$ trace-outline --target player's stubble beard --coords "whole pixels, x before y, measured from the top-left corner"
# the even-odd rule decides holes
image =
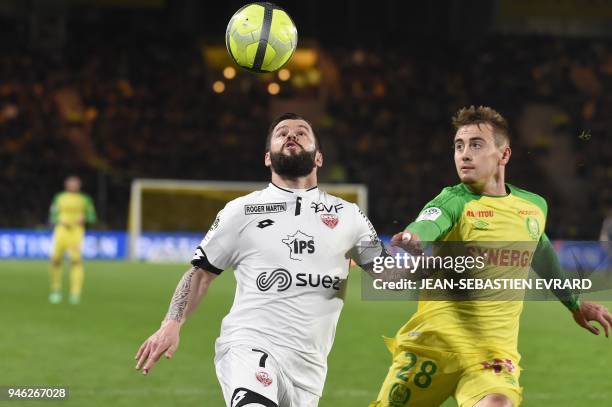
[[[281,151],[277,152],[270,152],[271,166],[275,173],[282,177],[291,178],[296,178],[303,177],[311,173],[315,165],[315,160],[316,150],[309,152],[302,148],[299,153],[291,154],[285,154]]]

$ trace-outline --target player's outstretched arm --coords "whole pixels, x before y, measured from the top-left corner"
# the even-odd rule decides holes
[[[603,327],[606,337],[608,337],[612,326],[612,315],[608,309],[604,306],[596,303],[585,301],[581,301],[578,310],[573,311],[573,317],[577,324],[596,335],[600,333],[599,329],[590,323],[592,321],[596,321]]]
[[[408,265],[401,267],[393,262],[393,266],[389,267],[385,266],[383,271],[380,271],[380,264],[378,265],[379,271],[373,262],[361,266],[364,271],[374,279],[379,279],[385,282],[398,282],[402,280],[418,280],[425,276],[420,273],[416,273],[419,269],[410,268]],[[399,247],[413,255],[419,255],[423,254],[423,250],[421,246],[420,241],[417,235],[406,232],[400,232],[392,237],[391,242],[391,246]],[[383,259],[381,264],[385,264],[386,257],[393,257],[384,249],[379,257]]]
[[[169,359],[173,356],[179,345],[179,335],[180,329],[187,318],[195,309],[205,295],[210,284],[217,275],[209,272],[201,268],[194,266],[183,275],[176,289],[171,301],[168,312],[159,329],[144,342],[140,347],[135,357],[137,361],[136,367],[137,371],[141,369],[146,376],[163,354]]]
[[[596,335],[600,333],[599,329],[589,322],[596,321],[603,327],[606,337],[609,337],[609,333],[612,327],[612,315],[608,309],[604,306],[599,304],[587,301],[578,301],[578,295],[566,289],[552,291],[558,298],[572,313],[572,315],[577,324]],[[562,270],[557,256],[547,236],[544,233],[538,244],[532,263],[532,267],[537,274],[544,278],[550,279],[554,278],[561,279],[567,279],[568,277]]]
[[[424,251],[422,243],[418,235],[416,234],[405,231],[396,234],[392,236],[391,242],[391,246],[399,247],[409,253],[413,255],[421,255]]]

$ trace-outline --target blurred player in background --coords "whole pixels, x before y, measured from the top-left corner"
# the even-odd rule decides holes
[[[489,301],[485,300],[459,301],[445,300],[429,301],[422,292],[417,312],[387,344],[393,356],[392,364],[377,399],[371,406],[402,406],[431,407],[440,405],[452,395],[461,407],[519,406],[521,400],[519,356],[517,348],[519,320],[523,305],[522,300]],[[417,219],[406,228],[408,232],[395,235],[391,244],[411,247],[416,252],[422,250],[421,243],[439,241],[500,242],[507,247],[522,243],[531,245],[532,267],[542,278],[564,278],[555,252],[544,231],[547,213],[547,202],[540,196],[505,183],[505,169],[511,154],[507,122],[500,114],[489,107],[472,107],[460,110],[453,120],[456,131],[454,140],[455,164],[461,183],[445,189],[424,207]],[[596,321],[602,325],[608,337],[612,316],[604,306],[585,301],[579,302],[570,290],[553,291],[569,310],[579,325],[595,334],[600,331],[588,321]],[[490,272],[507,275],[514,264],[490,258]],[[528,272],[529,263],[521,271]]]
[[[383,252],[382,244],[370,222],[357,206],[319,190],[317,186],[317,171],[324,162],[319,143],[309,123],[296,114],[286,114],[276,119],[269,128],[264,164],[271,169],[271,182],[267,188],[229,202],[219,214],[197,250],[192,261],[193,268],[185,273],[176,290],[167,315],[159,330],[143,343],[136,355],[137,367],[147,373],[164,353],[169,359],[178,347],[180,328],[205,294],[211,282],[226,268],[233,267],[237,285],[233,306],[223,321],[220,336],[216,342],[215,366],[227,406],[309,407],[318,406],[327,372],[327,357],[334,339],[336,326],[343,305],[350,258],[366,269],[370,269],[374,258]]]
[[[67,252],[70,262],[70,292],[69,303],[74,304],[79,304],[83,285],[84,273],[81,253],[81,249],[85,231],[85,223],[96,223],[96,213],[92,200],[88,195],[81,192],[81,181],[78,176],[70,175],[64,182],[65,190],[56,194],[53,199],[50,209],[50,223],[54,225],[53,242],[51,253],[50,282],[50,291],[49,300],[53,305],[62,302],[62,264],[64,256]]]

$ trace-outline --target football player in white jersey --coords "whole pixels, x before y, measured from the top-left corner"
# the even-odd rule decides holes
[[[178,285],[167,314],[159,329],[143,343],[136,355],[137,367],[146,375],[163,354],[170,359],[179,345],[179,332],[186,319],[205,295],[212,281],[225,269],[233,268],[237,284],[233,306],[222,322],[220,335],[216,342],[215,366],[226,404],[231,407],[256,406],[307,407],[319,405],[327,369],[327,357],[332,345],[339,316],[343,305],[350,260],[369,270],[375,257],[386,252],[370,222],[357,206],[319,190],[317,186],[317,171],[324,162],[317,138],[309,122],[294,114],[285,114],[273,121],[268,134],[264,162],[271,170],[271,182],[268,187],[229,202],[219,214],[197,249],[192,262],[193,267],[185,273]]]

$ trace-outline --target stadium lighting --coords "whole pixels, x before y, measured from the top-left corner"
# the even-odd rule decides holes
[[[280,86],[279,84],[275,82],[271,82],[268,86],[268,92],[272,95],[277,95],[280,91]]]
[[[286,81],[290,79],[291,75],[290,71],[288,69],[284,68],[278,71],[278,78],[282,81]]]
[[[218,80],[214,82],[212,87],[214,92],[219,94],[224,92],[225,88],[225,85],[223,81]]]
[[[230,66],[226,66],[223,71],[223,75],[226,79],[230,80],[234,78],[236,75],[236,69]]]
[[[315,69],[310,69],[312,70],[308,70],[306,74],[308,82],[313,85],[318,85],[321,81],[321,73],[319,70]]]
[[[305,76],[301,74],[296,74],[293,78],[292,80],[292,84],[297,88],[302,88],[306,86],[307,85]]]

